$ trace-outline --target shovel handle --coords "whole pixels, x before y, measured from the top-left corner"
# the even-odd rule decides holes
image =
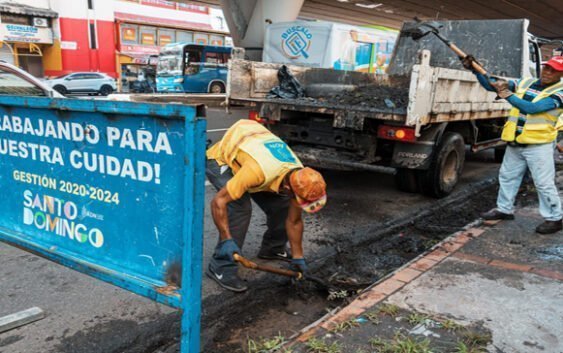
[[[453,43],[449,44],[450,49],[456,53],[462,60],[464,58],[468,55],[464,52],[458,47]],[[486,75],[487,75],[487,71],[480,65],[476,62],[472,60],[472,65],[475,70],[481,74]]]
[[[236,262],[240,263],[243,267],[255,270],[272,273],[288,277],[292,277],[297,279],[301,279],[303,275],[299,272],[283,269],[262,265],[257,264],[253,262],[238,254],[234,254],[233,257]]]

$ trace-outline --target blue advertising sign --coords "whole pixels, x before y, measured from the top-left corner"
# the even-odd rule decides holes
[[[157,301],[183,310],[182,335],[182,352],[198,352],[201,292],[205,142],[205,120],[199,118],[199,109],[193,106],[165,105],[105,101],[12,97],[0,97],[0,186],[3,196],[0,206],[0,240],[28,249],[63,264]]]

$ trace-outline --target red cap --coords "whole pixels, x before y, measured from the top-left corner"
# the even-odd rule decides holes
[[[557,71],[563,71],[563,56],[555,56],[545,63],[545,65],[547,65],[551,67]]]

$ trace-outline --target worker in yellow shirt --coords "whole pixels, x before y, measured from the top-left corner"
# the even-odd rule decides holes
[[[232,255],[240,253],[250,222],[252,209],[251,198],[267,215],[267,230],[263,236],[258,258],[290,261],[292,269],[302,272],[307,271],[302,245],[303,229],[302,210],[311,213],[319,211],[326,204],[326,184],[321,174],[310,168],[304,168],[300,161],[284,142],[259,123],[251,120],[240,120],[225,133],[224,137],[207,151],[207,167],[206,174],[210,182],[218,191],[211,203],[212,216],[219,233],[219,240],[206,274],[224,288],[237,292],[243,292],[248,288],[237,274],[237,267]],[[291,254],[286,246],[288,240],[291,250]]]

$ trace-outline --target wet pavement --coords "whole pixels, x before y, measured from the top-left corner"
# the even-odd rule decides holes
[[[539,216],[532,194],[523,197],[528,205],[517,209],[516,220],[486,224],[474,223],[465,230],[452,235],[421,256],[415,258],[363,292],[351,303],[342,307],[301,332],[291,345],[291,353],[311,352],[490,352],[523,353],[544,352],[563,353],[563,240],[561,232],[550,235],[541,235],[534,232],[535,227],[544,220]],[[399,350],[407,346],[412,350]]]

